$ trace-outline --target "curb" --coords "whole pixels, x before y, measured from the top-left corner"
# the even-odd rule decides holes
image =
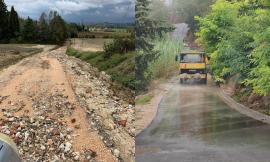
[[[233,109],[236,110],[242,114],[267,124],[270,124],[270,116],[267,115],[251,109],[248,107],[244,105],[237,102],[227,94],[225,92],[223,89],[219,88],[218,92],[218,96],[228,105]]]

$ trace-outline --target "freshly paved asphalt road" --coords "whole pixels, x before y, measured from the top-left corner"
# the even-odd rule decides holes
[[[149,127],[136,137],[136,162],[270,162],[270,126],[243,115],[232,109],[228,106],[217,96],[215,88],[211,88],[204,86],[184,86],[176,83],[161,102],[159,108],[157,116]]]

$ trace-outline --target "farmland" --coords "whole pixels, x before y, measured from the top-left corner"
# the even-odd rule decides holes
[[[24,58],[40,52],[42,52],[42,47],[29,44],[0,44],[0,70],[12,64],[14,64],[20,60]]]
[[[78,33],[78,37],[81,38],[107,38],[122,37],[126,37],[130,36],[130,33],[121,31],[111,31],[99,30],[101,31],[96,31],[82,32]]]
[[[103,51],[104,42],[105,43],[111,41],[111,39],[95,38],[97,39],[80,38],[73,38],[75,39],[71,39],[71,47],[77,50],[82,51],[89,51],[94,52]]]

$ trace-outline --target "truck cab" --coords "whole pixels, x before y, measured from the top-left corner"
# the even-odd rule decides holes
[[[176,61],[178,61],[179,62],[179,66],[180,82],[183,83],[187,81],[188,80],[193,80],[202,82],[205,84],[207,84],[207,66],[208,60],[204,52],[194,51],[185,51],[176,56]]]

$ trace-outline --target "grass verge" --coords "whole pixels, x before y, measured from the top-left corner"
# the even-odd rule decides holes
[[[152,94],[148,94],[143,96],[142,96],[137,99],[136,99],[135,103],[137,104],[135,105],[145,105],[149,103],[150,103],[150,102],[154,96]]]

